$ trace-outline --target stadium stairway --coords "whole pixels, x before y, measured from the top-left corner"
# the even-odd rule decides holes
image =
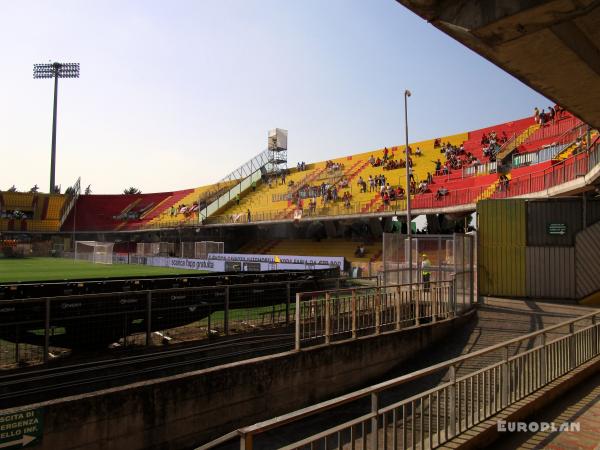
[[[511,155],[510,154],[519,149],[520,146],[529,139],[529,138],[535,131],[539,129],[540,125],[538,124],[532,124],[526,129],[517,135],[516,135],[514,139],[510,140],[502,146],[499,152],[496,156],[497,161],[501,161]]]
[[[163,222],[165,218],[164,216],[168,214],[170,215],[170,208],[175,205],[179,203],[185,203],[183,200],[195,190],[192,189],[185,190],[179,191],[174,192],[169,196],[164,199],[142,217],[150,224]]]
[[[319,182],[324,182],[332,184],[336,184],[343,179],[348,179],[348,188],[340,188],[338,192],[338,198],[342,198],[345,192],[351,192],[351,182],[369,163],[366,161],[359,159],[347,168],[345,164],[343,170],[329,173],[324,165],[319,174],[319,176],[310,178],[300,183],[299,188],[305,184],[311,185],[311,183],[320,184]],[[288,207],[280,214],[279,218],[288,218],[292,217],[294,212],[297,208],[297,206],[293,201],[288,201]],[[354,157],[348,156],[345,160],[351,161]],[[303,203],[309,201],[309,199],[303,199]]]

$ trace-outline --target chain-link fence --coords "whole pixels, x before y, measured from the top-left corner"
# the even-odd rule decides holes
[[[381,274],[383,285],[446,281],[453,280],[456,290],[457,302],[464,305],[473,303],[476,297],[475,286],[475,235],[471,234],[436,235],[414,235],[410,237],[402,234],[383,233],[383,267]]]

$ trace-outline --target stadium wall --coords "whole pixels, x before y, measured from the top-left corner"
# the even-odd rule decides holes
[[[577,198],[550,199],[486,200],[479,203],[477,209],[479,221],[478,269],[479,294],[489,296],[520,297],[538,299],[561,299],[578,300],[600,289],[600,279],[598,279],[596,243],[600,241],[600,227],[598,220],[600,201]]]
[[[443,339],[455,330],[464,327],[474,315],[472,311],[462,316],[416,327],[303,350],[258,358],[203,370],[55,400],[2,411],[4,415],[34,410],[43,415],[43,434],[36,448],[43,449],[69,448],[88,449],[108,448],[147,449],[169,449],[192,448],[240,427],[303,407],[359,387],[383,375],[395,366]]]

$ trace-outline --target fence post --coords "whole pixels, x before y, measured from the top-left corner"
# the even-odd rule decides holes
[[[504,350],[502,370],[502,408],[508,406],[509,402],[509,396],[510,382],[509,378],[510,374],[509,367],[509,350],[507,345],[502,349]]]
[[[402,299],[401,287],[397,285],[396,289],[395,308],[395,329],[400,331],[401,327],[401,310],[402,304],[401,297]]]
[[[546,333],[541,333],[541,341],[540,364],[540,387],[546,385],[547,379],[547,349],[546,344],[547,338]]]
[[[146,344],[147,346],[151,345],[151,336],[152,330],[151,332],[152,327],[151,318],[151,311],[152,295],[151,291],[147,291],[146,314]]]
[[[418,284],[417,283],[417,288],[416,297],[415,295],[411,296],[415,303],[414,308],[415,306],[415,324],[416,326],[420,325],[420,302],[422,291],[421,292],[422,285]],[[410,285],[411,293],[412,291],[412,285]]]
[[[375,332],[376,334],[380,334],[381,324],[381,287],[377,287],[376,295],[375,300]]]
[[[285,313],[286,321],[286,325],[289,325],[289,314],[290,310],[291,292],[291,283],[288,281],[286,284],[286,307]]]
[[[454,365],[451,365],[449,369],[449,379],[450,383],[449,388],[449,428],[448,433],[450,438],[454,437],[456,433],[456,369]],[[413,421],[414,419],[414,411],[413,413]]]
[[[45,298],[45,324],[44,347],[44,354],[43,361],[45,364],[48,363],[49,355],[49,351],[50,329],[50,298]]]
[[[357,338],[357,318],[356,297],[356,292],[354,288],[351,293],[352,293],[351,299],[352,329],[352,338],[355,339]]]
[[[378,415],[377,417],[379,402],[379,395],[376,391],[371,394],[371,413],[374,414],[371,420],[371,444],[370,448],[377,450],[378,448]]]
[[[325,343],[328,344],[330,343],[330,335],[331,331],[330,326],[330,294],[328,291],[325,296]]]
[[[451,317],[455,317],[456,315],[457,310],[456,305],[456,279],[452,279],[454,280],[451,280],[450,292],[451,312]]]
[[[228,284],[225,288],[224,309],[224,329],[225,335],[229,335],[229,314],[230,288]]]
[[[295,319],[295,351],[300,351],[300,312],[301,314],[300,307],[300,299],[301,293],[298,292],[296,295]]]
[[[574,327],[574,323],[570,323],[569,326],[569,367],[572,371],[576,366],[576,350],[575,346]]]
[[[591,320],[593,325],[592,330],[592,356],[595,357],[598,353],[598,329],[596,325],[597,324],[597,320],[595,315],[593,315]]]
[[[437,322],[438,299],[440,282],[431,282],[430,285],[430,294],[431,310],[432,322]]]
[[[240,450],[253,450],[253,436],[252,434],[242,433],[240,437]]]

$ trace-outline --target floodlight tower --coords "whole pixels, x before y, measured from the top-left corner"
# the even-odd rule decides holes
[[[34,64],[33,71],[33,75],[34,79],[47,78],[54,78],[54,92],[53,115],[52,137],[51,158],[50,181],[50,188],[49,192],[53,194],[55,187],[55,176],[56,154],[56,135],[57,113],[57,100],[58,78],[79,78],[80,71],[80,67],[79,63],[61,63],[55,62],[46,64]]]

